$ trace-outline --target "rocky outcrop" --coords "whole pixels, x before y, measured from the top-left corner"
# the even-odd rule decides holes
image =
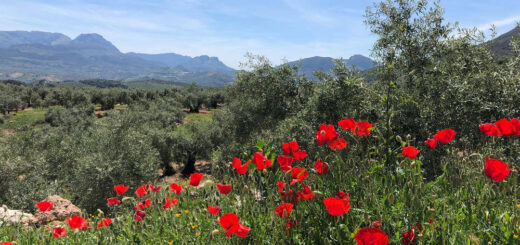
[[[42,201],[47,201],[53,204],[53,208],[51,211],[47,211],[43,212],[39,210],[36,211],[32,219],[31,218],[31,223],[36,224],[45,224],[54,221],[64,221],[67,217],[71,217],[75,215],[81,216],[82,212],[78,207],[72,204],[69,200],[61,198],[60,196],[55,195],[53,196],[49,196]]]

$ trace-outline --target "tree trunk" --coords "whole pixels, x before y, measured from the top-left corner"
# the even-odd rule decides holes
[[[168,165],[165,165],[165,168],[163,173],[163,177],[170,176],[174,175],[175,174],[175,170],[173,168],[170,164],[166,164]]]
[[[191,153],[188,153],[188,158],[184,168],[182,172],[182,173],[184,176],[188,176],[190,174],[195,172],[195,154]]]

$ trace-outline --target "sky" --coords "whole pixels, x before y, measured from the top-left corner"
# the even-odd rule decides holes
[[[98,33],[111,42],[123,52],[160,53],[172,52],[192,56],[206,55],[216,56],[230,67],[239,68],[240,63],[246,61],[245,53],[265,56],[274,64],[315,56],[341,57],[347,58],[355,54],[370,55],[370,50],[376,38],[363,22],[366,7],[372,5],[373,0],[190,0],[0,0],[0,31],[17,30],[59,32],[73,38],[82,33]],[[488,30],[492,23],[496,26],[499,35],[513,28],[520,19],[520,0],[442,0],[440,4],[444,7],[446,22],[458,22],[463,27],[476,27],[482,30]]]

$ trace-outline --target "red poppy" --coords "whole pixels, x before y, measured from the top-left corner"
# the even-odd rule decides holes
[[[214,206],[214,207],[209,205],[208,208],[209,213],[215,216],[218,215],[221,210],[218,206]]]
[[[304,179],[308,178],[309,174],[307,170],[303,168],[293,168],[291,171],[291,176],[292,178],[290,182],[290,185],[292,185],[298,182],[302,182]]]
[[[108,198],[107,201],[108,205],[115,205],[120,204],[121,201],[117,199],[119,198],[116,197],[111,197],[113,198]]]
[[[355,234],[354,238],[358,244],[359,245],[368,245],[366,244],[375,245],[384,245],[388,244],[388,238],[385,232],[377,228],[360,228],[362,229],[358,229],[357,233]]]
[[[348,130],[354,132],[355,126],[356,128],[356,123],[354,119],[352,118],[346,118],[348,119],[340,120],[338,123],[338,124],[342,129],[346,131]]]
[[[406,158],[412,159],[417,159],[417,155],[421,152],[418,149],[412,146],[404,146],[403,149],[402,156]]]
[[[203,177],[203,174],[199,173],[194,173],[190,175],[189,185],[197,187],[198,186],[200,182]]]
[[[449,143],[451,141],[455,138],[456,134],[456,132],[452,129],[451,129],[447,128],[449,129],[444,129],[440,131],[437,132],[433,137],[438,141],[443,144]]]
[[[12,245],[12,242],[7,241],[5,242],[1,242],[0,245]]]
[[[377,220],[372,222],[372,226],[375,228],[378,228],[382,225],[380,221]]]
[[[306,158],[307,157],[307,153],[306,150],[300,150],[298,151],[293,153],[294,158],[296,161],[300,161]]]
[[[175,192],[177,196],[178,195],[179,195],[181,191],[185,190],[186,189],[182,188],[182,184],[179,184],[173,183],[169,185],[170,189],[170,192]]]
[[[318,159],[314,165],[314,168],[318,174],[322,175],[323,174],[327,174],[328,172],[328,164],[323,162],[324,161],[319,160]]]
[[[149,190],[155,192],[156,192],[160,191],[161,187],[160,186],[156,186],[152,184],[149,185]]]
[[[238,225],[237,235],[240,237],[247,237],[248,234],[250,230],[250,228],[241,224]]]
[[[226,236],[230,237],[232,234],[237,232],[239,227],[239,221],[238,216],[237,216],[233,213],[226,213],[228,214],[224,214],[220,219],[217,219],[217,221],[226,231]]]
[[[412,245],[416,243],[416,235],[413,231],[409,230],[405,232],[404,233],[402,239],[402,243],[405,245]]]
[[[281,193],[281,200],[285,202],[289,202],[292,203],[297,204],[299,199],[296,193],[292,190],[288,190],[287,192],[283,193]]]
[[[36,203],[36,205],[42,213],[43,212],[47,212],[52,210],[53,208],[53,203],[46,201],[41,201],[43,202]]]
[[[112,223],[112,219],[108,218],[107,219],[103,219],[99,221],[98,220],[97,227],[99,228],[108,226]]]
[[[272,166],[272,161],[264,156],[262,152],[257,152],[253,154],[253,162],[257,167],[258,170],[263,170]]]
[[[420,231],[419,232],[423,230],[422,225],[419,223],[414,224],[411,228],[413,231],[416,230]]]
[[[304,185],[300,191],[299,191],[297,195],[297,199],[302,200],[311,200],[317,195],[313,193],[310,186]]]
[[[150,199],[146,199],[146,200],[139,202],[134,208],[134,210],[143,210],[151,205],[151,201]]]
[[[277,160],[280,166],[280,168],[282,172],[286,172],[292,169],[292,164],[294,160],[294,158],[292,157],[281,155],[280,154],[277,158]]]
[[[275,210],[275,211],[280,218],[284,218],[289,216],[292,210],[293,206],[293,204],[291,203],[281,203]]]
[[[236,171],[239,174],[244,174],[246,173],[248,169],[248,165],[251,161],[252,160],[248,160],[243,166],[241,163],[240,159],[239,159],[235,157],[233,160],[232,166]]]
[[[346,147],[347,143],[344,139],[340,138],[337,139],[332,141],[328,143],[330,148],[334,150],[340,150]]]
[[[282,193],[284,192],[285,184],[284,182],[277,180],[278,191],[281,193]]]
[[[290,141],[290,142],[282,144],[283,152],[284,155],[290,155],[290,154],[298,151],[299,149],[298,143],[295,141]]]
[[[294,220],[290,218],[288,220],[287,218],[286,227],[283,229],[286,230],[291,229],[296,226],[299,222],[296,220]]]
[[[134,220],[137,221],[142,221],[146,216],[146,212],[138,210],[134,213]]]
[[[67,217],[67,222],[69,226],[73,229],[80,229],[84,230],[88,228],[90,228],[91,225],[82,217],[75,215],[71,219]]]
[[[485,168],[485,175],[492,180],[496,182],[500,182],[504,180],[512,169],[507,169],[508,165],[508,164],[504,162],[499,160],[486,157]]]
[[[318,145],[320,146],[326,143],[328,143],[336,139],[339,135],[336,131],[333,125],[321,124],[319,127],[319,131],[317,131],[316,136],[317,142],[318,140]]]
[[[494,123],[503,136],[512,136],[517,135],[516,128],[511,121],[508,120],[504,118],[505,119],[501,119]]]
[[[515,133],[514,135],[516,136],[520,136],[520,120],[516,119],[518,118],[512,118],[510,122],[512,123]]]
[[[53,230],[53,237],[57,238],[65,236],[67,234],[67,230],[63,227],[55,227]],[[1,242],[0,244],[2,244]]]
[[[220,193],[225,195],[230,193],[232,190],[232,189],[231,185],[228,185],[218,184],[216,185]]]
[[[147,185],[145,184],[144,184],[138,188],[135,193],[140,197],[142,197],[146,195],[148,191]]]
[[[175,199],[168,197],[165,198],[165,204],[161,207],[165,210],[167,210],[173,206],[174,206],[178,203],[178,199]]]
[[[114,188],[116,192],[117,195],[120,196],[118,195],[123,195],[129,188],[129,186],[120,185],[116,185],[115,187],[114,185]]]
[[[481,124],[479,125],[479,129],[482,133],[486,135],[491,136],[497,137],[502,136],[502,135],[500,131],[494,124],[490,123],[484,123],[486,124]]]
[[[331,198],[324,199],[323,202],[324,203],[329,214],[333,216],[340,216],[348,212],[350,208],[350,204],[348,200],[341,199],[334,197],[329,197]]]
[[[335,195],[336,198],[348,201],[350,201],[349,196],[347,193],[340,191],[341,192],[337,192]]]
[[[371,132],[371,128],[373,127],[373,124],[372,124],[367,121],[365,121],[361,120],[363,121],[359,121],[356,123],[355,134],[358,136],[369,136]]]
[[[433,149],[435,149],[436,148],[438,143],[437,144],[437,140],[433,139],[427,139],[424,143],[429,147]]]

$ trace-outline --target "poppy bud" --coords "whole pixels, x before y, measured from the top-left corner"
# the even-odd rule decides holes
[[[98,214],[99,216],[103,216],[104,214],[104,212],[102,210],[98,209],[97,208]]]
[[[123,197],[122,200],[123,203],[132,202],[134,200],[136,200],[132,197]]]
[[[243,191],[247,193],[249,189],[247,185],[244,185],[244,187]]]
[[[400,143],[402,142],[402,138],[400,136],[396,136],[396,141]]]
[[[7,212],[8,211],[8,207],[6,205],[2,205],[2,208],[5,209],[3,210]]]
[[[211,234],[213,235],[211,236],[215,236],[221,232],[217,229],[216,229],[214,230],[213,230]]]
[[[410,134],[408,134],[407,137],[408,140],[411,140],[412,138]]]
[[[267,175],[267,169],[264,169],[262,172],[264,176]]]
[[[315,194],[323,195],[323,193],[319,191],[313,191],[314,195]]]

